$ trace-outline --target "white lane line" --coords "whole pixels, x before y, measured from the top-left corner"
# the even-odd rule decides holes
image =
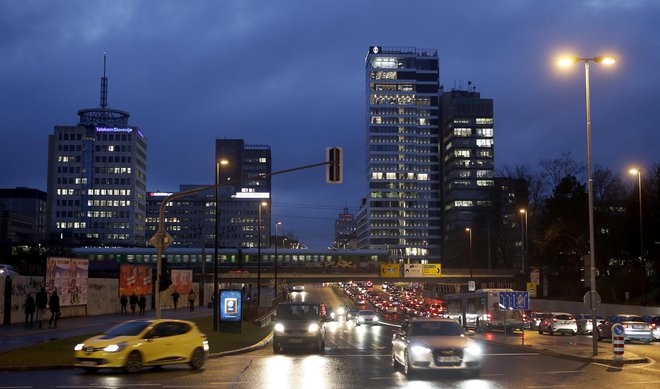
[[[489,354],[482,354],[485,356],[536,356],[541,355],[538,353],[493,353]]]

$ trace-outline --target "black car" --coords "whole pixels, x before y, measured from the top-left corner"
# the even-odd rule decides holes
[[[325,326],[326,317],[322,305],[317,303],[306,303],[288,302],[279,304],[276,315],[273,336],[273,349],[275,353],[279,353],[289,348],[311,347],[317,352],[323,352],[325,348],[326,331]]]

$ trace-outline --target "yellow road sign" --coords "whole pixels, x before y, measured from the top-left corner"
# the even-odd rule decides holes
[[[393,278],[400,277],[400,264],[382,264],[381,267],[381,277],[388,277]]]
[[[441,277],[441,264],[423,264],[422,273],[422,277],[434,278],[435,277]]]

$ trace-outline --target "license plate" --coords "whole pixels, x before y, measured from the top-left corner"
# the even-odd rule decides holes
[[[291,339],[290,338],[289,343],[302,343],[302,339],[294,338],[295,339]]]
[[[86,366],[96,366],[96,362],[94,361],[81,361],[80,364]]]
[[[638,329],[642,329],[646,327],[643,325],[633,325],[633,328]]]
[[[460,358],[456,356],[448,356],[444,357],[437,357],[437,361],[441,363],[456,362],[460,362]]]

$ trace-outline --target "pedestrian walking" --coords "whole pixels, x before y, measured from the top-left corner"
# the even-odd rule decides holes
[[[191,289],[188,295],[188,299],[189,307],[190,311],[194,311],[194,308],[196,299],[196,295],[193,289]]]
[[[126,294],[122,294],[120,298],[121,310],[121,314],[127,314],[127,310],[128,298],[124,295]]]
[[[138,302],[138,298],[134,291],[133,293],[130,297],[130,299],[129,301],[133,316],[135,315],[136,307],[136,306]]]
[[[173,305],[175,310],[177,309],[178,301],[180,296],[178,292],[175,289],[174,291],[171,296],[172,296]]]
[[[49,321],[49,329],[54,323],[54,328],[57,328],[57,322],[60,316],[60,302],[59,297],[57,293],[57,289],[55,288],[52,293],[49,300],[48,304],[51,314]]]
[[[144,315],[145,314],[146,304],[146,297],[143,295],[142,294],[139,298],[138,305],[140,313],[140,315]]]
[[[36,293],[36,307],[37,319],[39,328],[41,328],[43,319],[46,314],[46,310],[48,302],[48,297],[44,287],[42,287],[40,291]]]
[[[25,326],[28,327],[32,327],[33,325],[34,313],[36,309],[35,299],[31,296],[31,293],[28,293],[25,303],[24,310],[26,317],[25,322]]]

